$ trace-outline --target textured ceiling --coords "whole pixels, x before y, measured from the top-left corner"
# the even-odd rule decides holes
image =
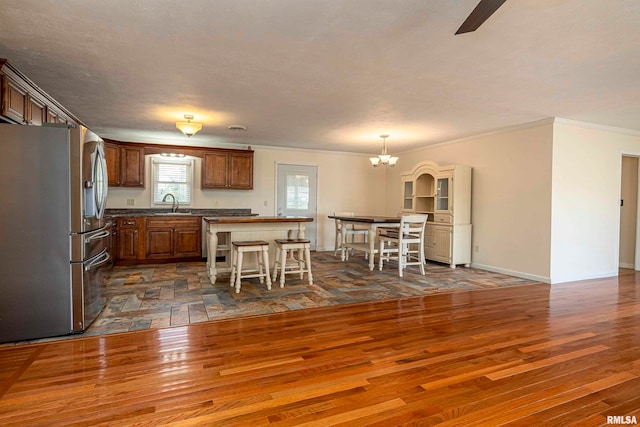
[[[212,146],[234,143],[376,153],[381,149],[379,134],[389,133],[389,151],[395,152],[548,118],[559,117],[640,131],[640,2],[636,0],[509,0],[475,32],[454,36],[455,32],[479,0],[83,0],[0,0],[0,53],[101,136],[121,140]],[[184,138],[174,126],[184,113],[193,113],[205,128],[193,138]],[[229,131],[228,125],[246,125],[247,131]]]

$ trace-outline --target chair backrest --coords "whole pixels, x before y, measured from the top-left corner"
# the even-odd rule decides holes
[[[352,212],[334,212],[334,216],[347,217],[354,217],[356,213]],[[336,231],[337,232],[342,228],[342,224],[341,220],[337,219],[335,219]]]
[[[424,237],[425,228],[428,217],[428,215],[424,214],[405,214],[401,216],[400,235],[402,240],[407,240],[407,239],[423,241]]]

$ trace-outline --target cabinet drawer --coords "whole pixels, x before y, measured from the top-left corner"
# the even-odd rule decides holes
[[[438,213],[434,214],[434,222],[437,223],[445,223],[450,224],[451,222],[451,215],[449,214],[436,214]]]
[[[138,218],[119,218],[117,221],[117,228],[137,228],[138,226]]]
[[[187,217],[180,217],[165,216],[161,217],[146,217],[146,228],[200,228],[201,224],[201,216]]]

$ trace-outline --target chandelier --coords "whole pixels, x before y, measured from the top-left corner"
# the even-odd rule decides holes
[[[376,167],[380,165],[394,167],[399,157],[393,157],[387,153],[386,143],[386,139],[390,135],[384,134],[379,137],[383,139],[383,144],[382,153],[377,156],[378,157],[373,157],[369,158],[370,161],[373,167]]]
[[[184,117],[187,121],[185,122],[176,122],[176,128],[180,130],[188,137],[192,136],[202,129],[202,124],[200,123],[191,122],[192,119],[194,119],[194,115],[190,114],[185,114]]]

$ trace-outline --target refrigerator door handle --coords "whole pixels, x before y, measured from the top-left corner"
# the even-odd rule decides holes
[[[85,265],[84,270],[87,271],[104,264],[108,262],[111,258],[108,252],[104,252],[103,254],[98,256],[93,260],[92,261]]]
[[[85,238],[85,243],[89,243],[94,240],[97,240],[105,238],[109,236],[110,234],[111,233],[107,230],[104,231],[99,233],[93,234],[89,237]]]
[[[104,213],[106,208],[108,188],[108,173],[106,159],[106,155],[104,150],[103,145],[98,145],[97,148],[98,157],[97,161],[99,161],[101,165],[102,178],[101,182],[102,188],[102,200],[100,200],[100,205],[97,214],[97,218],[100,219],[104,216]]]

